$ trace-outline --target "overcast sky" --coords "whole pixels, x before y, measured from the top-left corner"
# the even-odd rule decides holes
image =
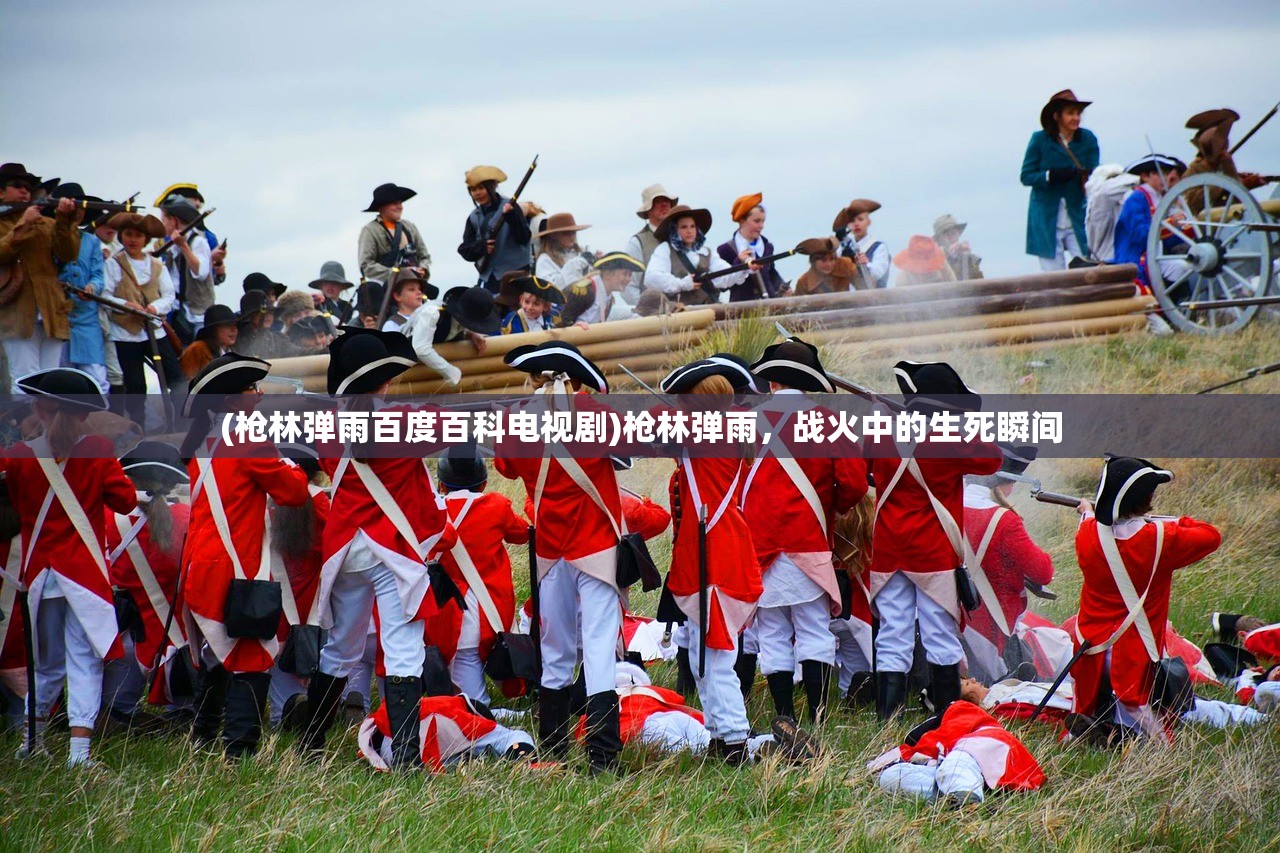
[[[138,190],[147,204],[173,181],[196,181],[215,212],[208,224],[229,241],[229,279],[220,296],[235,305],[243,276],[257,270],[294,287],[306,286],[326,259],[340,260],[354,280],[356,240],[373,187],[388,180],[418,190],[405,212],[421,229],[433,258],[433,282],[445,287],[474,283],[474,271],[455,254],[470,205],[462,174],[477,162],[498,164],[510,175],[509,194],[535,152],[542,158],[525,197],[594,225],[581,238],[593,250],[618,250],[640,224],[634,213],[642,186],[660,180],[686,203],[711,209],[715,244],[732,234],[728,208],[739,194],[764,192],[768,236],[781,248],[828,231],[835,211],[855,196],[881,201],[871,232],[896,251],[947,211],[970,223],[967,236],[990,275],[1036,271],[1023,251],[1027,191],[1017,180],[1023,151],[1047,96],[1066,86],[1093,102],[1083,123],[1099,136],[1103,162],[1124,163],[1146,152],[1145,133],[1158,150],[1190,160],[1186,117],[1205,108],[1229,106],[1241,113],[1236,139],[1280,98],[1280,2],[1241,0],[1212,13],[1203,2],[866,2],[594,3],[219,2],[192,4],[3,1],[0,50],[6,61],[0,159],[20,161],[37,174],[81,182],[91,194],[120,199]],[[1280,116],[1237,157],[1242,168],[1280,173]],[[790,279],[804,269],[795,258],[782,271]]]

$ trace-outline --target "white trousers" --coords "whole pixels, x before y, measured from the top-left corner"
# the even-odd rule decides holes
[[[492,732],[473,741],[469,750],[452,759],[451,763],[464,757],[479,758],[490,756],[500,757],[517,744],[523,744],[533,747],[534,743],[532,738],[528,732],[522,730],[507,728],[499,723]]]
[[[1181,718],[1183,723],[1201,724],[1216,728],[1226,728],[1233,725],[1256,725],[1266,721],[1269,717],[1251,707],[1222,701],[1196,698],[1192,709],[1186,712]]]
[[[743,631],[740,639],[742,653],[749,655],[760,655],[759,631],[757,623],[754,620],[751,625],[747,626]],[[690,629],[687,636],[696,637],[696,633]],[[691,623],[686,623],[686,626],[691,625]]]
[[[25,339],[16,339],[0,341],[5,352],[9,367],[12,394],[19,395],[24,393],[17,387],[17,379],[40,370],[60,367],[64,341],[46,336],[42,324],[37,320],[33,336]]]
[[[370,616],[376,598],[379,615],[379,637],[381,641],[385,670],[389,677],[421,676],[425,657],[424,626],[421,620],[409,621],[404,611],[394,574],[380,562],[368,570],[356,572],[340,571],[334,581],[331,596],[333,623],[320,656],[320,671],[337,678],[348,676],[358,661],[364,657]]]
[[[891,766],[882,772],[879,778],[879,784],[882,789],[896,795],[912,796],[932,801],[941,795],[981,801],[984,796],[984,779],[980,767],[975,759],[965,751],[952,751],[945,756],[941,762],[926,764],[899,763]]]
[[[836,640],[830,629],[830,606],[825,595],[806,602],[778,607],[762,607],[757,610],[754,625],[758,636],[760,669],[765,674],[794,671],[798,661],[817,661],[830,665],[834,663]]]
[[[737,657],[737,648],[726,650],[708,648],[704,675],[699,676],[701,645],[695,641],[690,649],[690,662],[706,726],[712,738],[719,738],[730,744],[742,743],[750,733],[750,727],[741,690],[741,685],[734,667]]]
[[[449,666],[450,675],[453,682],[465,696],[480,704],[488,705],[490,701],[486,688],[485,675],[478,648],[458,648]]]
[[[36,715],[44,719],[60,696],[65,679],[66,686],[68,722],[71,727],[93,728],[102,703],[103,660],[96,652],[87,634],[65,597],[44,598],[38,603],[36,682]]]
[[[1060,271],[1066,269],[1067,262],[1064,254],[1068,253],[1075,257],[1081,257],[1082,253],[1074,229],[1069,226],[1065,228],[1057,226],[1054,240],[1055,254],[1052,258],[1039,257],[1041,271],[1046,272]]]
[[[860,620],[851,617],[847,619],[832,619],[829,623],[829,628],[835,640],[836,646],[835,661],[838,668],[838,678],[841,696],[846,693],[855,673],[873,671],[872,663],[869,657],[873,640],[871,626]]]
[[[270,675],[269,692],[270,722],[272,726],[278,726],[281,721],[286,702],[294,696],[307,694],[307,685],[304,680],[293,674],[285,672],[274,664],[269,671]]]
[[[639,736],[640,742],[667,752],[678,752],[686,749],[696,754],[706,752],[712,736],[705,726],[687,713],[676,711],[651,713],[645,720]],[[747,738],[748,753],[754,758],[762,744],[775,742],[771,733]]]
[[[608,584],[582,572],[562,559],[556,562],[539,584],[541,621],[542,686],[551,689],[567,688],[574,682],[574,668],[578,659],[578,618],[581,613],[581,654],[588,696],[614,690],[618,643],[622,618],[621,603],[616,589]]]
[[[956,620],[944,609],[919,589],[902,572],[896,572],[875,596],[875,604],[880,617],[880,629],[875,638],[875,651],[878,669],[883,672],[909,672],[912,664],[915,642],[915,629],[918,621],[922,641],[928,662],[939,665],[959,664],[963,656]]]

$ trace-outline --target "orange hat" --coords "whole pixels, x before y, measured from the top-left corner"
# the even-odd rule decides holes
[[[945,256],[936,242],[930,237],[923,235],[913,235],[909,241],[908,247],[894,256],[893,262],[895,266],[907,272],[914,273],[927,273],[940,271],[945,264]]]
[[[762,193],[755,193],[738,197],[733,204],[731,210],[731,217],[734,222],[742,222],[750,213],[752,209],[762,204]]]

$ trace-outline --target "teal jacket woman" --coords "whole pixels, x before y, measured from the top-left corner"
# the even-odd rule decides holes
[[[1057,220],[1060,206],[1063,202],[1082,255],[1089,256],[1085,232],[1085,205],[1084,182],[1099,163],[1100,155],[1097,139],[1091,131],[1079,127],[1079,114],[1089,102],[1078,101],[1068,89],[1054,96],[1041,112],[1042,129],[1033,133],[1026,150],[1021,170],[1021,183],[1031,188],[1027,224],[1026,253],[1049,259],[1057,254]],[[1068,146],[1062,142],[1063,137],[1071,139]]]

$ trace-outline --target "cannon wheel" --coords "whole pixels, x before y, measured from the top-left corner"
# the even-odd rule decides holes
[[[1234,299],[1267,295],[1272,285],[1273,248],[1269,236],[1249,229],[1249,225],[1268,221],[1255,198],[1238,181],[1219,174],[1206,172],[1179,182],[1165,195],[1154,214],[1147,247],[1147,265],[1154,295],[1164,310],[1166,319],[1178,330],[1201,334],[1222,334],[1236,331],[1251,322],[1259,306],[1225,308],[1206,311],[1186,311],[1184,304],[1194,301]],[[1224,205],[1210,205],[1210,193],[1216,189],[1227,193]],[[1193,216],[1188,201],[1193,199],[1202,206],[1199,214]],[[1165,239],[1172,235],[1171,252],[1165,248]],[[1176,224],[1177,214],[1183,216],[1183,228]]]

